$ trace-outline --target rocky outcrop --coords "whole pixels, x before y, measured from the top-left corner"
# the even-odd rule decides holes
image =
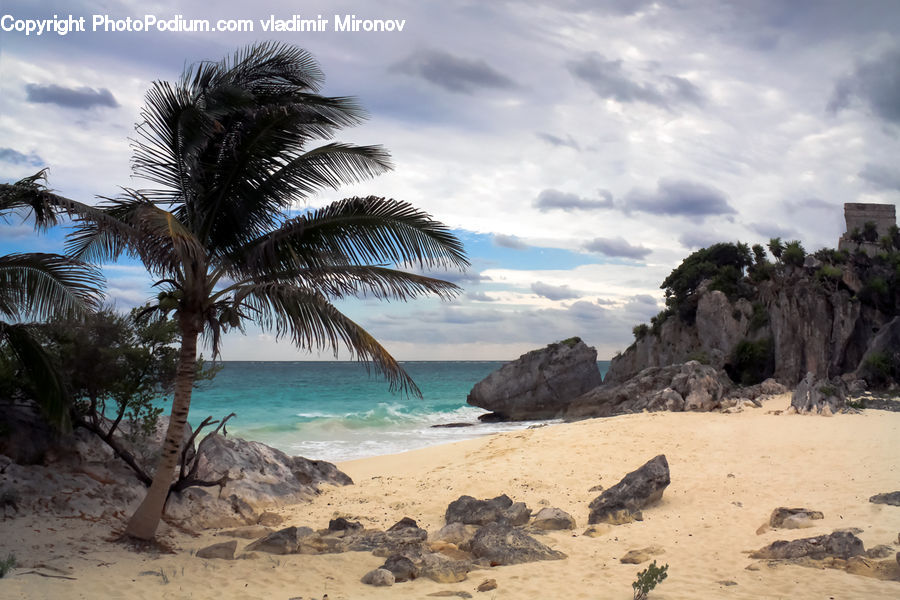
[[[895,491],[893,492],[877,494],[869,498],[869,502],[877,504],[883,504],[895,506],[900,506],[900,491]],[[900,540],[900,536],[898,536],[898,540]]]
[[[865,554],[864,543],[850,531],[836,531],[831,534],[789,541],[781,540],[772,543],[765,547],[750,554],[751,558],[774,559],[795,559],[805,557],[816,559],[822,559],[826,557],[835,557],[845,559]]]
[[[318,494],[320,484],[349,485],[353,481],[331,463],[290,456],[263,443],[216,435],[204,439],[198,450],[200,460],[198,478],[215,481],[227,474],[227,483],[220,488],[190,488],[181,493],[173,493],[167,504],[166,515],[202,528],[227,527],[254,524],[258,521],[260,508],[304,501]]]
[[[471,543],[471,551],[475,557],[486,560],[491,566],[508,565],[547,560],[558,560],[566,558],[565,554],[550,548],[524,532],[507,524],[498,522],[486,525],[479,529]]]
[[[833,377],[856,370],[873,340],[873,332],[881,329],[893,316],[858,300],[855,292],[845,283],[835,286],[824,286],[816,276],[817,266],[792,270],[777,280],[764,281],[754,287],[752,301],[742,298],[731,301],[720,291],[710,291],[702,286],[698,291],[696,316],[689,323],[671,315],[653,331],[647,332],[622,354],[613,359],[605,379],[606,383],[622,383],[646,368],[682,363],[693,358],[700,358],[715,368],[732,367],[736,346],[743,341],[768,343],[773,377],[781,383],[792,387],[810,371],[820,379]],[[849,267],[845,267],[844,273],[856,273]]]
[[[557,508],[548,507],[542,509],[535,515],[531,525],[534,529],[546,531],[555,530],[565,530],[574,529],[576,525],[575,519],[569,514]]]
[[[688,410],[707,411],[720,408],[722,399],[733,385],[724,373],[695,361],[691,361],[686,364],[647,368],[623,384],[606,383],[573,400],[563,416],[567,419],[575,419],[591,417],[604,417],[644,411],[681,411]]]
[[[519,420],[552,418],[561,414],[573,399],[601,384],[601,376],[597,367],[597,354],[595,349],[587,346],[577,337],[523,355],[518,359],[505,365],[474,386],[466,399],[469,404],[491,411],[500,419]]]
[[[888,387],[900,385],[900,316],[894,318],[880,329],[871,340],[856,370],[856,376],[877,387]]]
[[[464,495],[449,504],[445,512],[445,522],[449,524],[458,522],[464,524],[485,525],[499,520],[505,517],[505,512],[514,504],[506,494],[491,499],[478,500],[470,496]]]
[[[820,520],[824,518],[824,514],[819,511],[810,510],[805,508],[792,508],[780,507],[775,509],[770,517],[768,525],[772,528],[793,529],[812,527],[811,521],[816,520]]]
[[[669,466],[664,455],[658,455],[636,470],[629,473],[618,483],[605,491],[590,503],[588,524],[606,523],[619,524],[635,520],[640,510],[659,501],[670,482]]]
[[[200,467],[197,474],[200,479],[215,480],[227,474],[227,482],[221,487],[204,488],[194,487],[171,495],[166,506],[166,518],[189,528],[233,527],[258,524],[263,508],[306,500],[317,494],[321,485],[346,485],[352,483],[351,479],[330,463],[293,457],[260,443],[217,435],[206,439],[199,450]],[[15,481],[20,508],[32,512],[52,512],[60,516],[115,520],[119,514],[133,511],[146,493],[146,487],[138,481],[133,472],[95,435],[80,429],[67,436],[68,452],[55,457],[53,451],[43,456],[48,465],[19,465],[0,455],[0,490]],[[151,460],[151,455],[139,452],[140,448],[132,446],[139,460]],[[164,429],[165,421],[161,420],[158,430]]]
[[[845,384],[841,378],[837,377],[831,380],[820,380],[812,373],[807,373],[806,377],[798,384],[792,395],[791,402],[792,409],[801,414],[808,414],[812,413],[829,415],[837,413],[846,406],[846,399]]]

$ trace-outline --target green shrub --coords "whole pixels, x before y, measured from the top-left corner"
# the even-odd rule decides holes
[[[701,350],[698,350],[691,353],[686,357],[686,361],[696,361],[700,363],[706,365],[710,365],[711,361],[707,353]]]
[[[831,281],[835,282],[841,280],[843,276],[842,270],[838,267],[832,266],[828,264],[823,264],[816,273],[816,278],[820,281]]]
[[[877,389],[887,387],[894,380],[900,380],[900,356],[891,354],[887,352],[873,352],[864,361],[861,375],[866,380],[870,387]]]
[[[760,302],[753,303],[753,311],[749,325],[749,331],[754,332],[769,324],[769,315],[766,306]]]
[[[819,387],[818,390],[823,396],[828,397],[833,397],[837,396],[837,392],[838,392],[837,388],[831,385],[826,384]]]
[[[633,600],[645,600],[650,592],[660,583],[667,578],[668,563],[662,567],[657,567],[655,559],[645,570],[638,573],[636,581],[632,583],[633,595]]]
[[[10,570],[16,566],[16,558],[14,554],[10,553],[5,560],[0,560],[0,578],[3,578]]]
[[[737,344],[733,350],[728,363],[724,368],[731,379],[743,385],[752,385],[761,382],[772,375],[774,371],[774,350],[772,340],[768,338],[756,341],[743,340]]]
[[[650,329],[647,324],[641,324],[634,327],[632,331],[634,336],[635,340],[640,340],[648,334]]]
[[[561,344],[571,348],[575,346],[582,341],[580,337],[575,336],[561,341]]]
[[[787,265],[798,267],[802,266],[806,257],[806,251],[798,240],[788,241],[785,247],[782,256],[782,262]]]

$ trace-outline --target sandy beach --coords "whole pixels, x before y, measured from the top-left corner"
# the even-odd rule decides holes
[[[621,564],[619,560],[628,550],[656,546],[662,551],[655,559],[669,566],[669,578],[649,595],[659,600],[714,598],[806,598],[839,599],[900,597],[900,582],[883,581],[834,570],[770,564],[749,558],[748,553],[778,539],[793,539],[828,533],[838,528],[857,527],[867,549],[885,543],[899,550],[900,508],[869,503],[868,497],[900,488],[900,413],[873,410],[830,417],[787,415],[788,394],[739,413],[646,413],[552,425],[340,464],[356,485],[328,488],[312,502],[278,509],[286,525],[324,528],[334,516],[354,517],[368,527],[386,528],[405,516],[432,532],[441,527],[447,504],[464,494],[484,499],[504,493],[536,510],[546,506],[558,507],[576,517],[577,529],[540,535],[542,542],[567,554],[568,559],[476,570],[463,582],[443,585],[423,578],[381,589],[361,584],[361,576],[385,560],[360,551],[334,555],[260,555],[256,559],[228,561],[196,558],[192,553],[206,545],[230,539],[209,530],[195,537],[166,526],[161,539],[176,548],[176,554],[137,553],[106,540],[112,535],[108,524],[30,515],[2,521],[3,550],[15,552],[21,566],[0,582],[0,598],[230,598],[289,599],[424,598],[437,591],[462,591],[484,598],[630,598],[636,573],[648,565]],[[644,521],[613,527],[598,537],[583,536],[594,485],[610,486],[660,452],[667,456],[672,481],[659,504],[644,510]],[[825,514],[811,529],[756,532],[776,507],[806,507]],[[477,585],[490,577],[498,587],[487,593],[476,592]],[[239,539],[238,553],[249,542]]]

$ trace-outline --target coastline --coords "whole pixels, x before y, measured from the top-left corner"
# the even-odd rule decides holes
[[[571,598],[626,597],[636,573],[647,565],[621,564],[618,559],[631,549],[660,546],[659,564],[669,564],[669,578],[651,594],[651,599],[887,597],[900,593],[900,583],[873,579],[835,570],[768,564],[748,558],[747,553],[778,539],[807,537],[846,527],[859,527],[866,547],[898,543],[900,508],[868,503],[869,496],[897,488],[896,438],[900,437],[900,413],[877,411],[827,417],[775,414],[789,406],[789,395],[766,400],[763,407],[736,413],[645,413],[559,424],[484,437],[407,452],[339,463],[356,485],[327,488],[311,502],[275,509],[286,525],[322,528],[335,516],[354,517],[368,527],[386,528],[406,516],[431,532],[442,526],[446,504],[464,494],[483,499],[505,493],[537,510],[546,505],[561,508],[576,518],[576,530],[548,532],[540,540],[568,555],[567,560],[500,567],[471,572],[467,581],[447,585],[420,579],[381,590],[360,584],[360,576],[385,561],[368,553],[352,552],[334,555],[260,555],[253,559],[231,561],[198,559],[192,553],[210,544],[234,539],[208,530],[195,537],[168,527],[162,541],[177,548],[177,554],[134,553],[103,540],[110,535],[105,525],[75,520],[62,521],[32,515],[3,523],[24,566],[0,582],[14,597],[171,598],[322,598],[421,598],[438,591],[466,591],[479,598],[475,588],[485,578],[495,578],[499,587],[485,598],[562,597]],[[615,527],[599,537],[584,537],[588,504],[599,492],[589,490],[598,484],[608,487],[658,453],[667,454],[673,480],[659,504],[644,511],[644,521]],[[778,506],[804,507],[825,513],[810,529],[755,533]],[[73,577],[75,581],[24,574],[31,569]],[[251,540],[238,540],[238,553]]]

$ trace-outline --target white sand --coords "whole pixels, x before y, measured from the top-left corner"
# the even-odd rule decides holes
[[[358,579],[384,560],[366,553],[314,556],[271,556],[230,562],[195,558],[190,551],[227,539],[208,531],[196,538],[170,531],[164,537],[179,548],[179,554],[155,556],[134,553],[102,540],[109,535],[109,526],[28,516],[0,522],[0,555],[12,549],[26,566],[0,581],[0,598],[257,598],[261,599],[318,598],[421,598],[440,590],[468,591],[476,597],[574,599],[631,598],[631,582],[646,565],[621,564],[618,559],[631,549],[657,545],[666,551],[656,559],[669,565],[669,578],[649,595],[651,599],[768,598],[900,598],[900,582],[880,581],[839,571],[787,566],[746,570],[754,562],[746,553],[774,541],[829,533],[835,528],[860,527],[866,548],[888,543],[899,551],[900,507],[869,504],[870,495],[900,489],[900,414],[870,410],[861,415],[822,417],[771,414],[790,403],[785,395],[738,414],[652,413],[563,424],[481,438],[397,455],[352,461],[339,466],[357,482],[352,487],[328,488],[314,502],[280,509],[285,524],[323,528],[337,514],[358,518],[368,527],[385,528],[407,515],[429,530],[440,528],[447,504],[464,493],[483,499],[504,493],[536,510],[545,505],[558,507],[575,516],[579,527],[571,532],[553,532],[540,539],[569,555],[569,559],[473,571],[466,582],[445,585],[422,579],[385,588],[364,587]],[[644,521],[616,527],[602,537],[583,537],[593,485],[613,486],[623,476],[660,452],[668,457],[672,481],[659,504],[644,511]],[[777,506],[810,508],[826,514],[813,528],[755,534]],[[25,573],[40,563],[40,572],[64,574],[77,579],[53,579]],[[495,578],[499,588],[486,594],[474,590],[485,578]],[[250,541],[239,540],[239,550]]]

